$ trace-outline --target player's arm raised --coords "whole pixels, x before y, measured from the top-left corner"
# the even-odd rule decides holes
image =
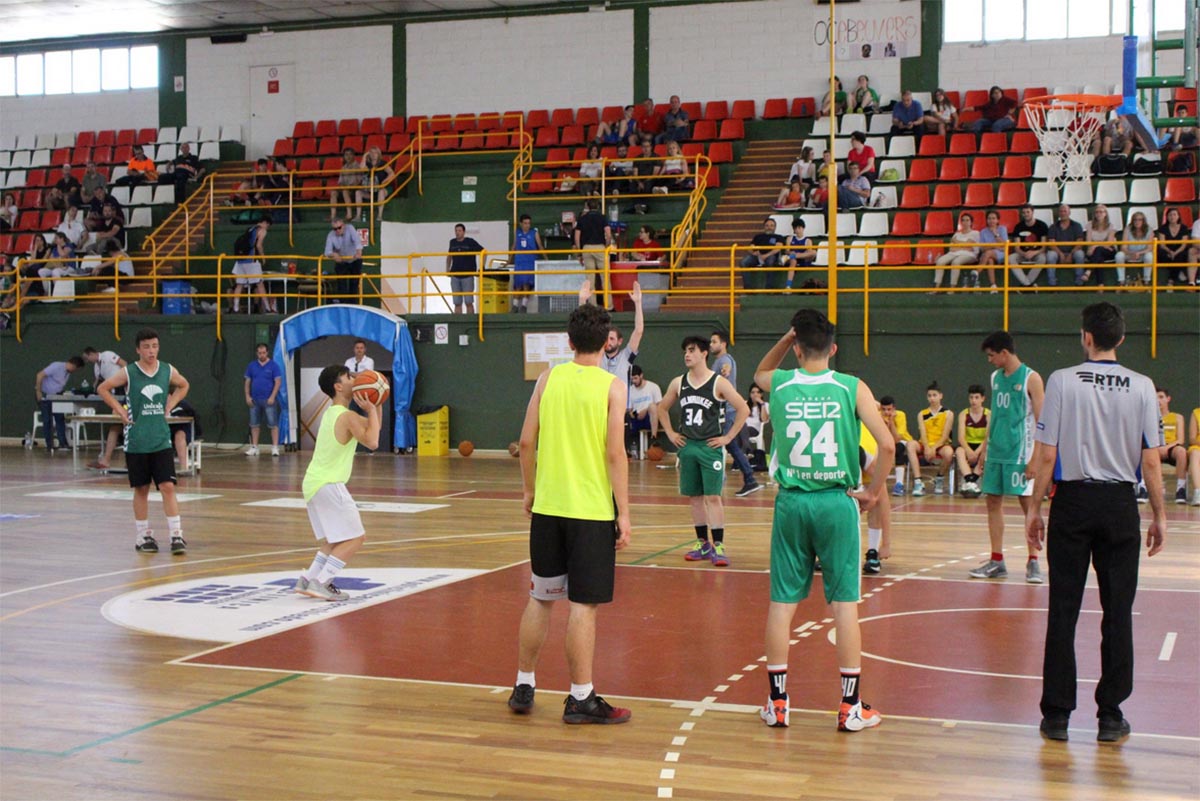
[[[755,383],[766,392],[771,391],[773,373],[782,363],[787,353],[792,349],[795,339],[794,329],[789,328],[776,344],[764,355],[755,372]]]
[[[715,384],[715,396],[717,400],[728,402],[735,409],[735,420],[728,433],[718,437],[711,438],[706,442],[710,447],[722,448],[733,441],[749,416],[749,407],[746,401],[725,377],[719,375]]]
[[[381,415],[378,404],[370,403],[366,398],[365,393],[354,393],[354,400],[365,413],[365,417],[355,414],[343,414],[338,418],[337,425],[342,431],[335,430],[338,441],[344,444],[352,438],[368,449],[373,450],[378,449],[381,426]],[[343,441],[345,434],[350,435]]]
[[[642,292],[639,282],[635,280],[629,295],[634,304],[635,313],[633,330],[627,343],[631,353],[638,354],[644,331],[644,318]]]
[[[614,378],[610,385],[608,397],[608,422],[606,436],[606,459],[609,478],[617,510],[616,520],[618,537],[615,544],[616,549],[620,550],[629,544],[631,532],[628,492],[628,458],[625,450],[624,431],[624,415],[627,403],[627,390],[624,382]]]
[[[536,453],[540,423],[539,414],[541,397],[549,374],[548,369],[540,375],[528,405],[519,440],[519,454],[523,487],[523,504],[526,515],[531,517],[534,498]]]
[[[681,377],[676,377],[672,381],[662,399],[658,404],[656,412],[660,423],[660,427],[670,441],[678,447],[682,447],[686,442],[686,438],[674,430],[671,422],[670,411],[679,396]]]
[[[871,488],[866,499],[856,495],[864,504],[864,510],[868,510],[886,494],[888,475],[894,464],[896,446],[870,389],[864,382],[860,381],[856,391],[856,404],[858,417],[876,441],[877,447],[876,457],[872,466]]]
[[[101,383],[97,388],[97,393],[112,410],[127,425],[130,421],[129,414],[122,404],[117,401],[113,395],[113,390],[125,386],[128,380],[128,372],[123,369]]]

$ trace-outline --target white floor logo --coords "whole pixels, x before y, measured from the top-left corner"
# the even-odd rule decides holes
[[[102,608],[102,614],[110,621],[126,627],[159,635],[226,643],[237,642],[297,627],[478,575],[481,570],[422,568],[346,569],[334,582],[351,596],[347,602],[325,602],[296,594],[291,590],[298,575],[297,571],[260,573],[209,579],[196,579],[161,585],[124,594],[108,601]]]

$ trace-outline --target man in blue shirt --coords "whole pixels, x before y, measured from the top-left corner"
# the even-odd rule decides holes
[[[249,408],[251,445],[246,452],[246,456],[259,456],[258,446],[261,424],[264,417],[271,432],[272,446],[272,457],[279,457],[279,410],[277,399],[282,379],[282,374],[277,364],[270,359],[268,346],[264,343],[259,343],[256,347],[256,359],[249,364],[245,372],[244,381],[245,400]]]
[[[335,297],[332,302],[356,303],[360,300],[361,290],[362,258],[362,244],[358,233],[352,225],[339,218],[331,222],[332,229],[327,235],[324,256],[334,261],[334,270],[338,278],[334,284]]]
[[[535,277],[534,272],[538,253],[543,247],[538,231],[532,227],[531,215],[522,213],[514,239],[513,276],[512,289],[516,292],[528,292],[535,288]],[[512,295],[512,307],[514,313],[527,313],[530,295]]]
[[[467,314],[475,314],[474,297],[475,290],[474,277],[478,266],[476,254],[483,251],[483,247],[474,239],[466,236],[465,224],[455,224],[455,238],[450,241],[447,249],[451,255],[446,256],[446,271],[451,274],[451,288],[454,300],[454,313],[462,313],[465,304]]]
[[[891,133],[896,134],[913,135],[918,141],[923,133],[923,120],[924,114],[923,109],[919,101],[914,100],[910,90],[905,90],[902,94],[902,101],[893,106]]]
[[[38,372],[35,381],[35,396],[40,408],[41,422],[44,434],[47,452],[52,454],[55,448],[52,437],[51,422],[52,417],[58,440],[58,447],[66,448],[66,426],[64,413],[52,414],[52,401],[47,397],[62,393],[68,382],[70,374],[84,366],[84,359],[76,354],[66,361],[53,362]]]

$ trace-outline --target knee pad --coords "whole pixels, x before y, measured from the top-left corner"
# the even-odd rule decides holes
[[[550,577],[543,577],[535,575],[531,576],[530,594],[534,599],[544,601],[556,601],[567,597],[567,584],[568,578],[566,574],[558,576]]]

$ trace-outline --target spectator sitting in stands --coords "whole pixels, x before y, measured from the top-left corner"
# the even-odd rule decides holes
[[[105,248],[104,257],[100,264],[86,274],[99,278],[115,280],[118,274],[132,277],[135,273],[133,262],[125,251],[120,241],[116,239],[108,239]],[[105,281],[96,283],[97,291],[103,293],[112,293],[116,291],[115,286]]]
[[[1091,220],[1086,232],[1086,240],[1091,244],[1086,248],[1085,257],[1088,265],[1101,265],[1115,261],[1117,232],[1111,222],[1107,208],[1104,204],[1099,204],[1094,207]],[[1105,286],[1103,270],[1100,266],[1094,266],[1085,271],[1082,276],[1084,284],[1088,283],[1094,273],[1097,283],[1101,287]]]
[[[847,97],[840,79],[835,76],[834,80],[835,90],[832,96],[829,92],[825,92],[820,105],[815,114],[816,120],[824,116],[835,115],[841,115],[845,113],[847,109]]]
[[[774,218],[767,216],[763,223],[763,230],[753,237],[751,244],[759,249],[747,253],[740,262],[741,268],[748,269],[758,267],[771,267],[778,266],[784,240],[783,236],[776,234],[776,224]]]
[[[90,160],[86,163],[85,172],[81,184],[81,197],[82,201],[79,205],[81,206],[94,197],[96,188],[107,188],[107,181],[103,175],[98,171],[96,163]]]
[[[603,121],[598,126],[595,140],[601,144],[614,145],[625,143],[629,145],[638,144],[638,137],[637,122],[634,115],[635,109],[634,105],[626,105],[621,120]],[[653,136],[650,143],[653,144]]]
[[[826,174],[821,174],[818,179],[817,185],[809,191],[807,201],[807,208],[824,210],[827,209],[829,196],[829,186]]]
[[[616,159],[608,161],[606,167],[607,178],[616,180],[609,180],[608,184],[612,195],[616,196],[630,191],[631,181],[622,179],[634,174],[634,164],[628,155],[628,146],[623,142],[617,145],[617,152]]]
[[[107,243],[115,241],[123,244],[124,236],[124,220],[118,215],[116,206],[111,200],[104,203],[102,209],[102,220],[96,227],[91,241],[85,246],[84,250],[89,253],[97,254],[106,252]]]
[[[672,95],[670,99],[670,107],[663,117],[663,130],[656,138],[656,143],[664,143],[670,141],[685,141],[689,135],[689,117],[686,111],[681,108],[679,95]]]
[[[16,197],[13,192],[5,192],[0,207],[0,232],[6,232],[11,230],[16,227],[20,212]]]
[[[857,84],[851,98],[850,111],[870,115],[876,113],[879,109],[879,95],[869,84],[869,77],[861,74],[857,79]]]
[[[793,178],[789,186],[782,189],[773,207],[776,210],[793,210],[801,207],[804,200],[804,192],[803,185],[799,178]]]
[[[655,383],[645,379],[643,368],[635,364],[630,369],[630,385],[628,399],[629,408],[626,413],[626,446],[631,455],[640,451],[640,431],[650,431],[649,442],[655,442],[658,437],[659,419],[656,413],[658,404],[662,399],[661,388]],[[644,458],[646,454],[637,454]]]
[[[844,173],[844,167],[834,160],[832,152],[824,149],[821,163],[817,168],[818,177],[822,176],[826,177],[829,184],[833,185]]]
[[[42,260],[49,258],[50,248],[43,234],[35,234],[31,240],[30,248],[23,258],[17,260],[16,265],[17,272],[23,283],[21,294],[26,298],[43,295],[43,284],[38,280],[40,271],[43,266]]]
[[[752,384],[749,390],[747,401],[751,413],[738,434],[739,445],[747,456],[754,472],[766,472],[768,468],[765,450],[764,428],[770,422],[769,409],[762,390],[757,384]]]
[[[62,169],[62,175],[54,185],[46,190],[44,200],[44,206],[46,210],[65,210],[68,205],[80,205],[82,201],[81,193],[82,185],[71,173],[71,164],[63,164]]]
[[[39,268],[38,274],[43,280],[43,293],[48,297],[54,294],[52,279],[73,275],[77,273],[75,258],[76,249],[62,232],[56,232],[54,236],[54,244],[45,258],[51,259]]]
[[[1017,103],[1010,98],[1005,96],[999,86],[994,86],[990,89],[988,102],[972,109],[963,109],[981,112],[982,117],[970,124],[970,130],[978,135],[984,132],[1003,132],[1014,128],[1016,124]]]
[[[924,132],[924,111],[919,101],[914,100],[910,90],[903,90],[901,102],[894,105],[892,112],[891,134],[912,134],[918,141]]]
[[[959,267],[978,264],[979,260],[981,236],[979,232],[973,229],[973,216],[968,212],[963,212],[960,216],[958,229],[951,239],[951,243],[947,252],[937,258],[933,281],[933,289],[935,293],[940,289],[945,267],[950,265],[950,287],[957,286],[960,272]],[[978,271],[972,271],[974,280],[969,277],[965,285],[970,286],[977,283]]]
[[[997,264],[1008,265],[1003,245],[1009,238],[1009,233],[1006,226],[1000,224],[1000,217],[998,212],[990,209],[985,215],[986,227],[980,231],[980,239],[981,245],[996,244],[1002,246],[995,248],[985,248],[981,250],[979,265],[987,270],[991,293],[995,294],[998,290],[993,267]]]
[[[862,177],[872,184],[877,180],[876,155],[874,149],[866,144],[866,135],[861,131],[856,131],[851,134],[851,149],[847,157],[848,164],[857,164]]]
[[[1116,269],[1118,286],[1127,285],[1131,286],[1139,283],[1150,284],[1153,255],[1152,241],[1154,234],[1149,227],[1147,219],[1143,212],[1138,211],[1132,214],[1122,234],[1122,243],[1114,258],[1117,265]],[[1125,263],[1143,263],[1142,276],[1126,279]]]
[[[394,177],[394,171],[388,166],[380,148],[372,146],[364,156],[361,165],[367,171],[364,175],[364,188],[356,190],[356,200],[360,205],[370,197],[372,203],[382,204],[387,195],[387,187]],[[363,218],[365,222],[366,215],[364,210]]]
[[[229,196],[223,204],[229,206],[238,205],[265,205],[270,202],[263,190],[269,188],[268,177],[270,170],[270,163],[266,157],[257,159],[253,172],[243,180]]]
[[[638,235],[631,246],[630,258],[634,261],[641,262],[657,262],[665,265],[666,255],[663,247],[657,242],[654,228],[648,225],[643,225],[639,230]]]
[[[1172,138],[1166,147],[1171,150],[1190,149],[1196,148],[1198,143],[1197,128],[1192,126],[1178,126],[1168,130]],[[1180,114],[1177,116],[1184,116]]]
[[[643,102],[640,110],[636,116],[637,128],[642,134],[650,134],[652,142],[662,132],[664,123],[663,117],[656,112],[654,103],[651,98],[646,98]]]
[[[1017,265],[1034,265],[1032,269],[1027,273],[1018,266],[1010,267],[1021,286],[1028,287],[1033,285],[1047,260],[1045,248],[1041,243],[1048,239],[1049,230],[1045,223],[1035,218],[1033,206],[1025,203],[1020,209],[1020,220],[1013,230],[1011,237],[1017,244],[1013,251],[1013,263]],[[1051,279],[1051,286],[1056,285],[1056,280]]]
[[[1129,158],[1132,154],[1135,142],[1134,130],[1125,115],[1117,115],[1105,125],[1100,135],[1093,137],[1091,151],[1092,155],[1100,155],[1119,154]]]
[[[817,165],[814,161],[814,152],[812,146],[804,146],[802,150],[799,159],[792,165],[787,184],[798,179],[807,186],[815,185]]]
[[[688,160],[682,156],[680,145],[675,141],[669,141],[667,145],[667,154],[655,171],[655,176],[663,176],[655,182],[654,192],[664,194],[674,190],[689,190],[695,187],[694,179],[688,176]]]
[[[586,158],[579,166],[579,179],[576,188],[579,193],[586,195],[599,195],[599,180],[604,175],[604,162],[601,156],[601,148],[597,143],[593,143],[588,147]]]
[[[261,200],[266,204],[273,205],[285,205],[288,197],[291,184],[290,169],[285,160],[279,157],[272,157],[269,162],[268,171],[259,179],[263,188],[270,191],[260,195]]]
[[[817,256],[817,252],[811,241],[805,234],[806,225],[802,217],[794,217],[792,221],[793,234],[788,241],[788,249],[781,257],[781,265],[788,268],[788,272],[785,286],[788,290],[793,287],[794,276],[797,269],[808,269],[813,265]]]
[[[86,231],[85,227],[79,218],[79,210],[77,206],[72,205],[67,208],[65,217],[55,230],[66,235],[68,241],[77,248],[81,245]]]
[[[125,220],[122,206],[116,199],[108,194],[105,186],[100,186],[95,189],[92,197],[88,203],[87,217],[85,223],[89,230],[95,231],[105,225],[104,205],[113,205],[117,219],[123,224]]]
[[[157,183],[158,175],[154,162],[146,156],[142,146],[134,146],[132,156],[127,166],[127,174],[113,182],[115,186],[135,186],[147,183]]]
[[[346,207],[347,211],[344,217],[347,221],[352,221],[359,216],[359,209],[357,205],[358,189],[364,182],[364,174],[361,170],[355,151],[351,148],[345,148],[343,152],[343,160],[337,183],[331,195],[331,222],[337,218],[337,211],[339,196]]]
[[[1085,254],[1082,246],[1066,244],[1068,245],[1053,245],[1046,248],[1046,264],[1051,265],[1074,263],[1074,282],[1077,287],[1083,285],[1089,278],[1084,268]],[[1066,204],[1059,204],[1055,224],[1048,229],[1047,240],[1059,243],[1071,243],[1083,241],[1085,237],[1083,227],[1070,216],[1070,207]],[[1047,268],[1048,282],[1051,286],[1056,285],[1056,269]]]
[[[839,185],[837,195],[839,210],[845,210],[865,206],[870,194],[871,189],[870,182],[861,174],[858,163],[851,161],[848,165],[848,175]]]
[[[1190,285],[1194,282],[1195,271],[1191,271],[1191,278],[1186,281],[1180,268],[1186,261],[1188,247],[1185,242],[1189,234],[1187,227],[1183,224],[1181,214],[1178,208],[1170,207],[1166,211],[1163,223],[1156,233],[1158,262],[1160,267],[1160,284],[1171,286],[1181,282]]]
[[[948,99],[944,90],[938,87],[933,94],[930,108],[925,111],[924,122],[925,131],[929,133],[936,133],[943,136],[957,126],[957,111]]]
[[[196,155],[191,153],[190,144],[185,142],[180,145],[177,156],[171,163],[172,168],[170,172],[160,176],[159,183],[173,184],[175,188],[175,203],[182,203],[186,198],[188,181],[199,181],[206,172]]]

